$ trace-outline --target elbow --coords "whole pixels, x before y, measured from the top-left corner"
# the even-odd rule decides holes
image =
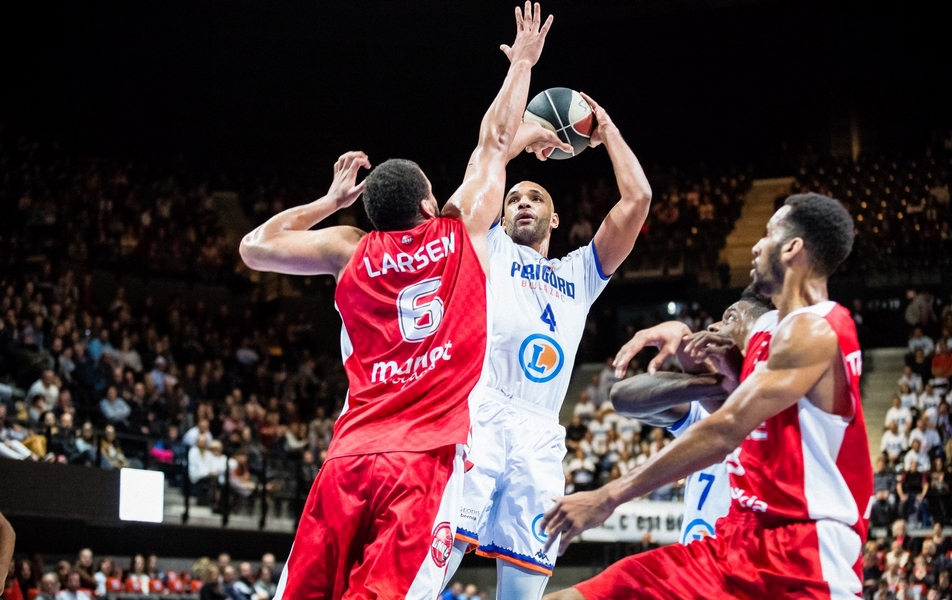
[[[239,246],[239,254],[244,264],[249,268],[255,270],[259,270],[257,259],[259,254],[260,248],[253,238],[253,232],[243,237]]]

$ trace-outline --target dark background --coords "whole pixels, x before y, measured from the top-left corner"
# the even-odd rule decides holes
[[[448,181],[460,180],[483,113],[501,84],[508,63],[497,45],[514,40],[513,1],[173,2],[147,0],[132,2],[19,3],[0,20],[6,89],[0,96],[0,117],[10,132],[61,141],[73,152],[162,161],[181,160],[196,168],[231,174],[309,174],[329,179],[331,162],[346,149],[364,149],[375,163],[394,155],[416,159],[428,171],[445,168]],[[825,153],[848,137],[851,118],[859,126],[864,152],[884,147],[922,147],[932,129],[949,126],[950,45],[948,20],[925,2],[675,1],[547,1],[542,10],[557,15],[542,58],[533,73],[532,94],[554,85],[586,90],[607,109],[646,165],[757,165],[759,175],[788,173],[790,157],[813,148]],[[572,161],[530,167],[558,177],[608,169],[608,161],[594,151]]]

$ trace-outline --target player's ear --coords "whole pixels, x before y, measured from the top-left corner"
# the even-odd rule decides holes
[[[434,218],[439,215],[439,209],[435,199],[432,195],[430,195],[420,201],[421,212],[429,218]]]
[[[794,260],[793,259],[804,252],[804,240],[800,237],[793,237],[783,243],[781,250],[782,256],[786,261]]]
[[[558,227],[559,225],[559,216],[557,213],[553,212],[550,222],[551,228],[554,229]]]

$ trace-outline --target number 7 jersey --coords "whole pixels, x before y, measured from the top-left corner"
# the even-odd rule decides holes
[[[336,425],[327,457],[397,451],[425,451],[448,445],[467,443],[470,421],[469,400],[483,370],[486,355],[488,324],[487,279],[463,223],[459,219],[438,217],[405,231],[373,231],[364,236],[341,274],[335,294],[335,303],[343,321],[341,339],[343,360],[349,383],[347,405]]]
[[[493,319],[489,353],[489,363],[484,379],[486,385],[505,394],[558,413],[568,388],[578,346],[584,332],[589,308],[608,283],[609,277],[603,274],[593,242],[570,253],[562,259],[547,259],[531,248],[517,244],[511,240],[499,224],[490,229],[488,237],[491,270],[492,310]]]

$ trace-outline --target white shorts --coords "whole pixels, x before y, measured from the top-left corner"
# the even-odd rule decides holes
[[[538,526],[542,516],[564,492],[563,458],[565,454],[565,430],[559,423],[557,414],[544,408],[508,397],[497,391],[486,388],[480,391],[479,407],[473,417],[472,448],[466,464],[473,466],[465,473],[456,538],[478,546],[477,554],[505,560],[532,571],[551,575],[558,549],[557,539],[547,553],[542,552],[548,537]]]

